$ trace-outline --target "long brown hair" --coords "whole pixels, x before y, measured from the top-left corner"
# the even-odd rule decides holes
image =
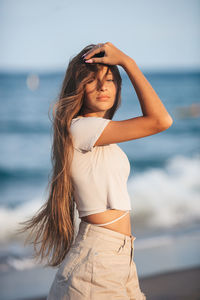
[[[30,231],[25,243],[34,235],[33,241],[35,254],[34,258],[40,258],[40,263],[44,258],[48,258],[46,266],[56,266],[60,265],[70,248],[74,240],[74,228],[75,222],[74,217],[75,203],[73,197],[73,188],[70,174],[71,168],[71,162],[73,158],[73,153],[74,149],[70,130],[70,126],[72,119],[79,115],[81,115],[84,107],[85,86],[98,72],[102,68],[102,64],[86,64],[83,60],[81,56],[96,45],[92,44],[85,47],[80,53],[70,60],[62,85],[58,99],[53,106],[53,118],[52,122],[53,132],[53,142],[51,152],[52,169],[50,175],[47,187],[48,193],[48,199],[32,218],[20,223],[23,227],[19,231],[20,233]],[[106,113],[107,118],[112,119],[121,102],[121,77],[117,66],[107,65],[111,71],[117,88],[116,98],[114,104]],[[39,250],[35,246],[41,242]]]

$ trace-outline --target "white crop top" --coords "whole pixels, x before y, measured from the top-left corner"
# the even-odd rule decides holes
[[[74,189],[73,197],[75,201],[79,213],[79,217],[87,216],[88,215],[105,211],[109,209],[127,210],[131,210],[131,203],[127,188],[127,182],[130,171],[130,164],[126,155],[117,144],[111,144],[100,146],[94,146],[94,145],[106,126],[111,120],[100,117],[80,117],[72,119],[70,128],[73,140],[74,152],[71,171],[72,182]]]

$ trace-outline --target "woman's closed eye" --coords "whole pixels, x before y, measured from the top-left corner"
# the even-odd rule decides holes
[[[91,77],[87,83],[88,84],[90,84],[97,80],[98,81],[102,81],[96,78],[97,77],[92,77],[92,79]],[[114,82],[114,79],[113,78],[109,76],[109,77],[106,78],[106,82]]]
[[[86,83],[91,83],[97,78],[93,78],[91,79]]]

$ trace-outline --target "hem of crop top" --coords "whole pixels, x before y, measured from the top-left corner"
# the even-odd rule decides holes
[[[126,216],[129,212],[129,210],[126,210],[124,214],[123,214],[117,218],[109,222],[100,224],[93,224],[92,222],[93,225],[98,226],[103,226],[111,224],[121,219]]]
[[[86,212],[86,214],[84,214],[84,211],[79,211],[79,215],[80,219],[82,217],[89,216],[89,215],[98,213],[107,211],[108,210],[118,210],[125,211],[129,211],[133,210],[130,208],[126,209],[128,208],[106,208],[108,209],[102,208],[103,209],[99,209],[88,212],[90,213]]]

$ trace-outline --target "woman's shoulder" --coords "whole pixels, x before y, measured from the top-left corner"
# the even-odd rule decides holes
[[[92,150],[96,141],[108,123],[109,123],[110,119],[106,119],[101,117],[84,117],[80,116],[82,117],[77,117],[72,119],[71,126],[71,132],[73,136],[75,144],[76,144],[78,148],[80,148],[84,150]]]
[[[92,116],[94,117],[87,117],[79,116],[74,118],[73,118],[71,122],[71,125],[75,123],[85,124],[91,126],[91,125],[95,125],[95,123],[98,127],[98,124],[102,124],[107,123],[112,120],[108,119],[105,119],[107,118]]]

